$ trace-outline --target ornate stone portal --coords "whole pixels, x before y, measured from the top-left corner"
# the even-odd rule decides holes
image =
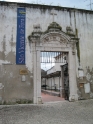
[[[69,79],[69,91],[70,89],[69,101],[74,101],[78,100],[77,90],[76,73],[76,42],[78,42],[78,38],[76,38],[72,30],[73,29],[68,28],[66,33],[62,31],[62,29],[59,24],[58,25],[55,21],[48,26],[48,28],[45,32],[41,32],[40,27],[38,27],[38,30],[33,31],[31,35],[28,37],[30,45],[31,45],[33,60],[33,79],[34,93],[33,102],[37,104],[42,103],[41,92],[41,76],[40,59],[40,52],[43,51],[57,51],[68,52],[68,61]]]

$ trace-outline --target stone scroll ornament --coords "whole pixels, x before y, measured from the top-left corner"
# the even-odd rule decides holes
[[[17,8],[17,34],[16,49],[16,64],[25,64],[25,23],[26,9],[24,8]]]

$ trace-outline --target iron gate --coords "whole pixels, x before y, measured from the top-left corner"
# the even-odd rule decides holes
[[[66,52],[52,52],[48,51],[46,52],[42,51],[41,54],[40,59],[42,64],[43,63],[67,63],[67,57],[68,53]]]

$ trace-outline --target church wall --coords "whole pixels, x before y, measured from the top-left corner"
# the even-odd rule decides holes
[[[86,73],[86,66],[90,66],[91,69],[93,67],[93,63],[91,57],[92,55],[93,57],[92,46],[93,48],[93,43],[92,41],[93,37],[92,33],[93,35],[93,31],[92,29],[93,25],[92,21],[93,23],[93,13],[89,11],[69,9],[70,10],[66,9],[61,9],[63,10],[55,8],[56,10],[56,14],[58,15],[55,15],[54,20],[56,22],[61,26],[63,31],[66,32],[66,28],[67,26],[71,26],[73,30],[74,34],[76,34],[76,30],[77,28],[77,33],[79,40],[80,59],[80,65],[81,67],[84,71],[84,76]],[[49,25],[49,24],[53,22],[53,18],[51,14],[52,6],[51,8],[45,7],[47,8],[41,9],[39,6],[38,9],[34,8],[35,9],[31,8],[27,8],[27,34],[28,34],[33,31],[33,25],[41,24],[40,25],[41,27],[43,32],[47,30],[47,28]],[[29,19],[31,20],[29,23]],[[29,28],[30,27],[32,28]]]
[[[74,34],[77,28],[77,34],[79,39],[80,61],[80,66],[83,71],[83,76],[87,77],[86,76],[87,72],[86,66],[89,66],[91,70],[93,66],[92,55],[93,57],[93,49],[92,51],[93,45],[93,12],[91,11],[71,9],[69,8],[64,8],[40,5],[16,4],[0,2],[2,5],[0,3],[0,84],[1,88],[0,89],[1,95],[0,97],[1,101],[10,101],[13,99],[14,101],[24,99],[32,100],[33,96],[33,59],[32,54],[33,52],[30,45],[28,40],[28,36],[32,33],[33,29],[33,25],[41,24],[40,25],[43,32],[46,31],[49,24],[53,22],[53,16],[50,14],[52,9],[55,8],[56,12],[57,15],[55,15],[54,20],[56,22],[61,26],[63,31],[66,32],[66,28],[67,26],[71,26],[73,30]],[[17,21],[17,7],[21,7],[26,7],[26,64],[24,65],[16,65],[16,41]],[[22,76],[19,72],[20,69],[27,70],[28,74],[24,76],[26,77],[26,81],[22,82],[22,80],[21,82]],[[92,77],[92,70],[90,74],[91,78],[90,77],[89,82],[93,82]],[[77,70],[79,65],[77,61]],[[79,76],[77,72],[77,76],[79,79]],[[86,81],[88,81],[87,78]]]
[[[12,9],[11,6],[1,6],[0,9],[0,93],[1,91],[0,98],[0,102],[8,104],[15,103],[25,103],[32,102],[33,96],[33,84],[32,77],[31,62],[29,58],[31,58],[31,56],[29,48],[30,48],[27,40],[26,41],[26,65],[16,65],[16,39],[17,21],[17,9],[14,5]],[[20,69],[22,70],[26,70],[27,71],[27,75],[21,74]],[[25,38],[27,39],[27,37]]]
[[[91,58],[93,55],[92,49],[93,45],[93,32],[92,27],[93,29],[93,22],[92,24],[93,20],[93,13],[87,13],[81,12],[83,13],[78,12],[76,18],[76,27],[78,30],[78,36],[80,39],[79,44],[80,42],[80,59],[81,65],[84,70],[85,73],[86,71],[86,66],[90,66],[91,69],[93,67],[92,58]]]

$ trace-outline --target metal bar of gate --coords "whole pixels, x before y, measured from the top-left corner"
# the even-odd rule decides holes
[[[67,63],[67,59],[68,53],[58,52],[41,52],[40,59],[41,63],[54,63],[52,62],[57,63]]]

